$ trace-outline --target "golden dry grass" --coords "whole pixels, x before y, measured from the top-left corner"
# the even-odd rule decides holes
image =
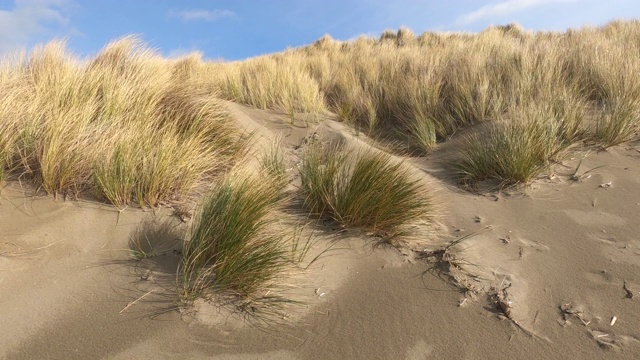
[[[244,144],[214,92],[196,76],[201,61],[193,56],[174,61],[166,60],[144,46],[134,37],[126,37],[108,44],[94,59],[81,60],[70,55],[62,42],[54,42],[35,48],[29,55],[20,54],[5,58],[0,68],[0,175],[28,178],[51,195],[77,195],[83,191],[92,192],[118,206],[126,206],[132,201],[151,206],[183,197],[218,170],[228,166],[242,152]]]
[[[565,145],[582,141],[605,148],[638,138],[640,99],[640,41],[640,21],[611,22],[601,28],[586,28],[561,32],[527,32],[516,24],[491,27],[479,33],[425,33],[417,36],[404,27],[396,32],[387,29],[379,38],[361,37],[354,41],[340,42],[327,35],[308,46],[241,62],[216,64],[215,71],[223,73],[244,73],[243,78],[226,76],[217,86],[225,97],[257,107],[282,108],[289,91],[295,87],[298,98],[304,97],[301,92],[307,90],[309,97],[316,99],[320,93],[325,107],[337,114],[339,119],[367,132],[372,136],[394,141],[407,150],[428,151],[463,128],[489,121],[519,122],[530,117],[532,104],[546,107],[545,116],[535,122],[544,121],[551,127],[559,126],[557,134]],[[254,84],[270,84],[268,96],[258,94]],[[277,83],[273,81],[283,71],[289,80]],[[535,126],[527,120],[514,127]],[[496,126],[492,131],[506,131],[508,127]],[[240,96],[243,91],[253,91],[252,96]],[[533,179],[539,170],[525,177]]]
[[[378,39],[362,37],[350,42],[337,41],[326,35],[309,46],[238,62],[205,62],[198,53],[174,61],[164,59],[140,44],[134,37],[126,37],[110,44],[94,58],[83,62],[67,53],[62,42],[52,42],[31,52],[4,57],[0,66],[0,180],[8,173],[28,175],[50,194],[77,193],[89,188],[121,207],[132,201],[153,205],[187,193],[206,174],[226,164],[241,148],[217,97],[264,109],[276,109],[287,113],[333,111],[340,119],[372,135],[394,141],[407,150],[427,151],[465,127],[489,121],[525,118],[532,102],[549,104],[554,113],[544,121],[559,122],[565,142],[588,141],[605,148],[637,138],[640,101],[640,41],[640,24],[636,21],[611,23],[599,28],[586,28],[559,33],[527,32],[515,24],[491,27],[477,34],[453,33],[427,33],[416,35],[406,28],[385,31]]]

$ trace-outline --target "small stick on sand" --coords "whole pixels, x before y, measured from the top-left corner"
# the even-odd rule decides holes
[[[128,207],[128,205],[121,209],[120,209],[116,207],[116,209],[118,212],[116,222],[116,228],[119,224],[120,216]]]
[[[145,297],[153,292],[155,290],[152,290],[147,293],[143,295],[137,299],[131,302],[124,308],[118,313],[121,314],[125,311],[130,307]]]

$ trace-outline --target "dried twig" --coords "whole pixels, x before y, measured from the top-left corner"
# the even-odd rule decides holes
[[[137,299],[131,302],[124,308],[118,313],[121,314],[125,311],[130,307],[137,303],[137,302],[141,300],[145,297],[153,292],[155,290],[151,290]]]

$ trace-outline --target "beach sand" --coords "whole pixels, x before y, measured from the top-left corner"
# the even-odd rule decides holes
[[[241,314],[203,302],[188,310],[176,308],[175,273],[179,259],[180,239],[187,227],[167,209],[146,210],[129,208],[122,211],[88,199],[62,201],[34,193],[28,186],[11,182],[2,189],[0,200],[0,359],[511,359],[635,359],[640,353],[640,146],[634,142],[586,156],[579,169],[577,178],[571,178],[584,152],[577,152],[555,167],[555,174],[535,181],[529,188],[475,193],[459,188],[446,164],[457,146],[454,138],[425,157],[405,159],[434,191],[440,212],[427,232],[417,232],[402,249],[376,245],[376,241],[355,229],[337,234],[327,229],[318,232],[317,248],[335,243],[331,251],[314,263],[295,292],[306,303],[282,321],[264,324],[243,321]],[[355,146],[371,146],[366,137],[337,122],[320,117],[310,118],[308,127],[301,116],[292,125],[278,112],[255,110],[229,102],[230,111],[242,126],[257,133],[257,143],[268,143],[277,133],[283,137],[289,162],[295,163],[299,154],[295,147],[316,134],[321,141],[339,139]],[[445,264],[423,259],[429,254],[460,238],[465,238],[447,251],[454,267],[447,271]],[[508,319],[495,302],[496,293],[509,305]],[[133,248],[146,259],[131,260],[132,243],[141,245]]]

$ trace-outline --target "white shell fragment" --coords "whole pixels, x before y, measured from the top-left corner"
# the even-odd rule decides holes
[[[615,316],[613,316],[610,323],[610,326],[612,326],[616,323],[617,319],[617,317]]]

